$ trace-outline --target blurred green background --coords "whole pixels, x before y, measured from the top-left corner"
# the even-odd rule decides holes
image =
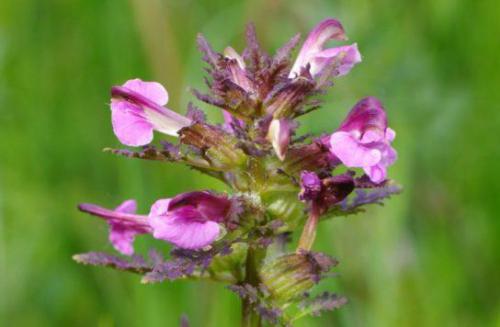
[[[365,60],[330,91],[324,108],[302,119],[302,130],[315,132],[332,131],[352,105],[364,95],[378,96],[386,106],[392,127],[399,133],[395,142],[400,158],[389,174],[403,185],[406,192],[390,200],[385,207],[371,208],[366,214],[322,223],[316,249],[326,250],[340,259],[339,277],[324,286],[348,296],[351,304],[336,312],[300,321],[299,326],[500,326],[500,198],[500,105],[500,3],[496,0],[469,1],[447,0],[334,0],[285,1],[281,0],[232,1],[156,0],[0,0],[0,326],[178,326],[180,314],[187,313],[193,326],[238,326],[239,311],[238,298],[218,284],[181,282],[142,286],[137,276],[101,268],[80,266],[71,260],[71,254],[93,250],[111,251],[104,223],[76,211],[77,202],[93,202],[112,207],[127,198],[137,198],[144,213],[155,199],[198,188],[212,187],[221,190],[221,185],[183,167],[160,163],[129,160],[100,152],[104,146],[120,147],[112,132],[108,107],[110,86],[134,77],[161,81],[170,90],[170,107],[183,112],[190,97],[189,86],[202,87],[202,64],[195,46],[195,34],[202,31],[219,51],[229,44],[241,50],[245,22],[254,21],[263,45],[273,51],[299,30],[304,35],[320,20],[330,15],[341,20],[351,40],[357,42]],[[166,246],[142,238],[136,244],[140,253],[153,243],[166,250]],[[210,118],[221,119],[215,109],[207,108]]]

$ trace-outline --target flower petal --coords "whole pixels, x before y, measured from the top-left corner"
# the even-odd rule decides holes
[[[335,76],[341,76],[345,75],[357,64],[361,62],[361,54],[360,54],[356,43],[352,44],[352,45],[336,47],[327,49],[320,52],[315,55],[311,62],[311,66],[310,71],[312,76],[315,76],[321,72],[321,70],[334,61],[339,60],[335,67],[336,72]]]
[[[149,217],[166,215],[168,211],[169,205],[171,199],[160,199],[155,202],[152,206],[150,212]]]
[[[179,130],[191,124],[191,120],[168,109],[164,109],[162,112],[146,107],[144,109],[146,119],[154,128],[156,130],[162,133],[173,136],[178,136]]]
[[[124,101],[113,101],[111,105],[112,113],[112,124],[114,133],[121,143],[130,146],[141,146],[150,143],[153,139],[153,125],[142,116],[142,110],[135,105]]]
[[[137,209],[137,203],[136,201],[131,199],[132,200],[127,200],[125,201],[117,207],[116,207],[114,211],[116,212],[120,212],[133,214],[136,213]]]
[[[109,237],[110,242],[116,250],[125,255],[130,255],[134,254],[133,243],[136,235],[140,234],[151,233],[152,229],[147,221],[145,216],[135,214],[136,208],[136,200],[128,200],[119,205],[115,210],[111,210],[92,204],[80,204],[78,208],[82,211],[106,220],[110,226]]]
[[[387,127],[387,116],[381,103],[376,97],[366,97],[356,103],[340,126],[339,130],[346,131],[357,131],[361,134],[370,129],[377,129],[383,133]]]
[[[391,142],[395,139],[396,135],[396,132],[392,129],[389,127],[387,127],[385,134],[386,135],[386,139],[390,142]]]
[[[110,227],[109,240],[115,249],[122,254],[130,256],[134,253],[133,243],[137,234],[141,234],[136,231],[136,230],[128,228],[126,225],[121,224],[110,221],[109,223]]]
[[[160,83],[156,82],[146,82],[139,79],[132,79],[124,83],[123,86],[145,97],[161,106],[167,105],[168,100],[168,94],[166,90]]]
[[[198,221],[190,219],[183,215],[179,215],[175,214],[168,214],[165,216],[152,216],[150,222],[153,229],[153,236],[156,238],[165,240],[181,248],[188,249],[200,249],[210,244],[217,239],[220,233],[220,227],[216,222],[210,221]]]
[[[372,166],[378,163],[381,159],[382,155],[380,150],[364,146],[357,139],[347,132],[340,131],[332,134],[330,139],[331,151],[336,156],[348,167],[363,167]]]
[[[183,208],[190,207],[195,209],[198,213],[198,220],[208,220],[218,222],[223,222],[231,212],[232,202],[226,196],[213,194],[207,191],[198,191],[196,192],[189,192],[178,195],[171,199],[168,210],[173,212]]]
[[[165,134],[174,136],[178,136],[178,131],[184,127],[191,125],[192,120],[169,109],[162,107],[159,103],[165,103],[168,98],[167,94],[161,85],[155,82],[143,82],[139,80],[134,80],[124,83],[132,88],[122,86],[115,86],[111,88],[112,99],[111,103],[113,130],[120,141],[126,145],[135,146],[139,146],[147,144],[151,142],[153,138],[153,129]],[[139,89],[140,93],[133,89]]]
[[[346,38],[343,27],[340,22],[332,18],[328,18],[318,24],[310,33],[305,41],[289,74],[289,79],[299,75],[301,68],[305,67],[322,49],[325,43],[329,40],[345,40]]]
[[[365,167],[364,168],[365,173],[367,174],[371,181],[375,183],[379,183],[383,182],[386,178],[386,167],[380,164],[377,164],[377,165]]]

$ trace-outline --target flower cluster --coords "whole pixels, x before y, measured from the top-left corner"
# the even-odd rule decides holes
[[[323,254],[310,251],[320,219],[359,212],[364,204],[377,203],[399,190],[387,177],[387,169],[397,158],[396,152],[391,145],[396,133],[388,126],[385,110],[378,99],[367,97],[356,103],[343,122],[328,134],[314,138],[296,136],[297,118],[321,107],[321,94],[332,85],[334,80],[348,73],[362,59],[356,44],[327,47],[327,41],[347,41],[343,27],[336,19],[325,19],[310,32],[293,62],[290,55],[300,40],[298,34],[271,56],[259,46],[253,25],[249,25],[246,32],[247,46],[241,54],[229,46],[222,52],[216,52],[202,36],[198,35],[198,45],[208,66],[206,82],[209,92],[192,91],[198,100],[221,110],[224,122],[218,125],[207,122],[202,111],[190,103],[186,114],[182,115],[166,107],[168,100],[167,90],[159,83],[133,79],[111,89],[111,119],[114,133],[120,142],[130,147],[142,147],[137,150],[108,150],[129,157],[182,163],[220,180],[228,186],[228,193],[220,194],[205,190],[185,193],[155,201],[148,214],[136,214],[136,201],[129,199],[113,210],[90,204],[80,204],[79,210],[106,220],[109,226],[109,241],[118,252],[127,256],[135,254],[133,243],[136,236],[146,234],[174,246],[172,262],[157,258],[148,263],[134,255],[128,264],[124,259],[96,253],[75,257],[80,262],[105,265],[146,274],[143,280],[154,281],[190,276],[228,281],[242,298],[247,317],[257,315],[275,323],[295,320],[294,315],[285,312],[292,302],[304,313],[305,303],[314,303],[314,313],[321,309],[317,304],[324,303],[324,308],[335,308],[344,303],[346,299],[324,293],[318,300],[306,299],[305,295],[337,261]],[[295,251],[285,252],[289,235],[302,228],[302,233]],[[161,145],[152,145],[155,132],[178,138],[177,145],[161,140]],[[277,250],[268,247],[277,243]]]

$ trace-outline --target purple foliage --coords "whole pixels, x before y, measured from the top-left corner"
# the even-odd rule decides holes
[[[73,258],[76,262],[87,265],[100,266],[105,266],[120,270],[143,274],[151,271],[151,265],[147,264],[143,257],[136,255],[129,258],[125,258],[112,255],[106,253],[96,252],[91,252],[87,253],[79,254],[73,256]]]
[[[300,308],[308,312],[314,316],[319,316],[324,311],[331,311],[339,308],[348,303],[347,298],[334,294],[327,292],[325,292],[314,298],[308,298],[302,301],[299,305]]]
[[[383,200],[401,192],[401,187],[397,185],[387,185],[385,186],[379,187],[372,189],[357,189],[355,192],[355,196],[351,199],[345,199],[340,205],[341,210],[347,212],[355,210],[360,208],[365,205],[370,204],[376,204],[383,205]]]
[[[142,281],[146,283],[154,283],[166,280],[173,280],[184,277],[188,277],[196,271],[200,271],[202,273],[206,270],[216,255],[224,256],[231,254],[231,247],[227,244],[222,244],[207,251],[199,250],[200,251],[176,248],[171,251],[172,260],[165,261],[160,258],[155,263],[150,272],[146,273],[143,278]]]
[[[247,301],[252,305],[252,309],[260,315],[262,319],[267,321],[272,324],[276,324],[282,316],[283,312],[280,308],[272,306],[271,304],[267,303],[265,299],[261,289],[247,283],[237,285],[232,285],[228,286],[228,290],[229,289],[239,296],[242,300]]]

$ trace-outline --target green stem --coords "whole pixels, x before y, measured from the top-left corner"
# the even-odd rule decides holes
[[[245,271],[245,279],[244,283],[249,284],[257,288],[259,285],[260,280],[259,277],[258,272],[265,256],[265,250],[253,248],[254,247],[250,246],[247,251],[247,255]],[[242,314],[241,327],[262,327],[262,322],[261,318],[255,310],[254,308],[254,304],[247,299],[242,300]]]

